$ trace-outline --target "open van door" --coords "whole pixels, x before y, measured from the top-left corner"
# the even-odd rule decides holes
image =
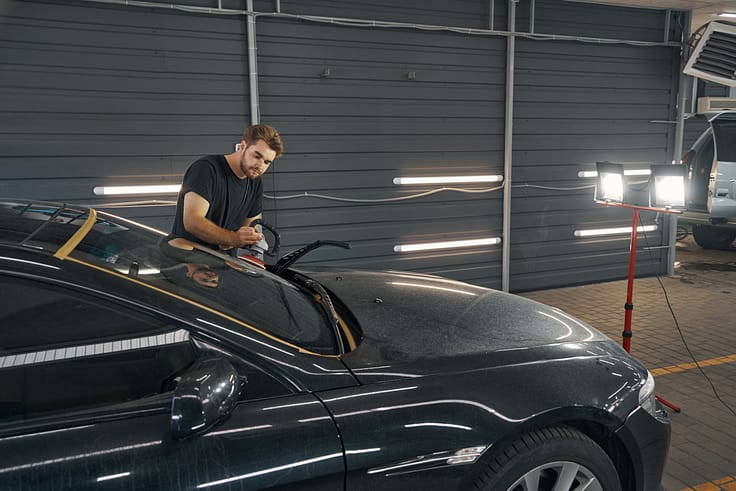
[[[715,150],[715,154],[709,179],[708,196],[708,210],[713,218],[732,219],[736,219],[736,112],[725,112],[719,114],[710,120]]]

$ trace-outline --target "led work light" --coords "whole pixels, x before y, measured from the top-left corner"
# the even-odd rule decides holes
[[[684,208],[686,205],[686,187],[687,171],[685,165],[653,165],[651,168],[650,183],[650,198],[652,207],[675,208]]]
[[[623,203],[624,179],[624,172],[623,165],[619,164],[604,162],[597,162],[596,165],[598,176],[598,181],[596,186],[595,201],[603,201],[611,203]]]

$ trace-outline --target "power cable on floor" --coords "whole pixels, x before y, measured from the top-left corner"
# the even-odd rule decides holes
[[[689,347],[672,306],[666,289],[657,270],[657,266],[647,237],[646,231],[642,229],[647,249],[654,272],[658,282],[664,294],[667,305],[672,317],[679,335],[686,350],[695,365],[703,376],[708,382],[717,400],[729,411],[736,417],[736,411],[723,400],[713,382],[705,372]],[[639,215],[639,222],[643,223],[641,219],[641,215]],[[634,230],[632,233],[636,233]]]

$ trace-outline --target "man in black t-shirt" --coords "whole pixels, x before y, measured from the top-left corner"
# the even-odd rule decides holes
[[[268,125],[253,125],[246,129],[238,149],[231,154],[206,156],[194,162],[187,170],[178,196],[176,212],[171,237],[181,237],[217,249],[233,249],[256,243],[264,237],[257,230],[249,226],[252,221],[260,217],[262,210],[263,184],[260,177],[268,168],[275,158],[283,154],[283,143],[277,131]]]

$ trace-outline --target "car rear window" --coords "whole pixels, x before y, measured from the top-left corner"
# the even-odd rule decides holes
[[[718,161],[736,162],[736,120],[732,119],[719,119],[712,122],[716,147],[716,152]]]

